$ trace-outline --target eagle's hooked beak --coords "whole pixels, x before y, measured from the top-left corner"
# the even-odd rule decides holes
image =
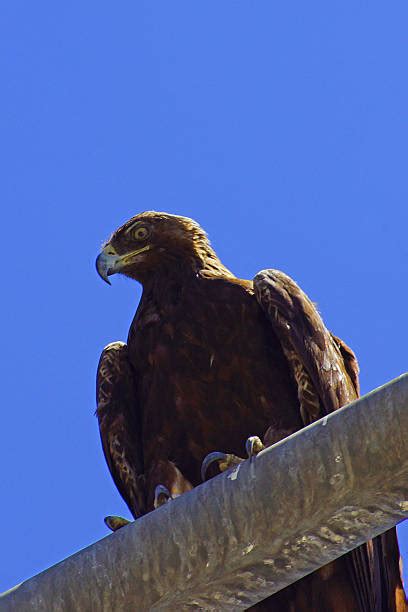
[[[150,249],[150,245],[147,245],[130,253],[119,255],[112,246],[108,242],[96,259],[96,268],[99,275],[106,283],[111,284],[108,278],[108,276],[115,274],[133,262],[134,258],[139,254]]]
[[[110,245],[106,245],[98,256],[96,260],[96,268],[99,275],[105,282],[111,285],[111,283],[107,277],[115,272],[115,268],[117,264],[120,259],[120,257]]]

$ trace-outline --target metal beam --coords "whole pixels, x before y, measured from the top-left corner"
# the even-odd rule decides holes
[[[267,449],[250,462],[246,462],[231,473],[221,475],[74,555],[7,592],[0,599],[0,611],[105,611],[201,609],[210,610],[237,610],[244,609],[390,528],[408,515],[408,373]]]

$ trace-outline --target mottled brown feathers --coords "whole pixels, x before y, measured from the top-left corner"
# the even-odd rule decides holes
[[[104,454],[112,477],[119,491],[126,502],[134,517],[140,516],[146,512],[146,503],[144,489],[144,471],[142,445],[135,443],[135,436],[140,430],[140,421],[134,382],[134,376],[127,355],[127,348],[125,344],[120,342],[113,342],[104,349],[101,355],[98,367],[97,384],[97,414]]]
[[[268,316],[286,354],[302,393],[309,398],[315,393],[320,401],[320,415],[314,412],[306,417],[305,424],[350,402],[358,396],[358,385],[356,374],[358,367],[355,356],[348,347],[328,331],[314,305],[293,280],[282,272],[275,270],[263,270],[255,276],[254,283],[256,297]],[[342,350],[347,356],[347,362],[343,357]],[[307,406],[303,409],[307,412]]]
[[[134,217],[115,232],[103,249],[103,258],[98,269],[103,277],[120,272],[143,283],[143,295],[130,328],[127,345],[118,342],[108,346],[102,354],[98,372],[98,416],[104,453],[113,479],[135,518],[153,509],[154,488],[162,483],[174,497],[200,483],[200,465],[207,453],[218,449],[241,456],[248,435],[258,435],[270,444],[358,397],[358,367],[353,351],[327,330],[314,305],[292,279],[277,270],[261,271],[252,282],[235,278],[223,265],[211,247],[204,231],[193,220],[164,213],[147,212]],[[402,600],[395,529],[303,579],[255,607],[276,612],[341,612],[356,610],[363,612],[403,611],[395,603],[397,595]]]

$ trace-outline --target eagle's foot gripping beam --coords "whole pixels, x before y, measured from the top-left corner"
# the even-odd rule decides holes
[[[201,468],[201,476],[203,481],[205,481],[207,472],[209,468],[214,462],[218,463],[219,471],[225,471],[235,467],[244,461],[245,459],[239,457],[233,454],[215,451],[208,454],[203,461]],[[266,447],[264,445],[258,436],[250,436],[246,441],[245,445],[247,456],[250,460]]]
[[[155,487],[154,502],[154,507],[155,509],[163,505],[173,498],[168,489],[164,485],[160,484]],[[119,516],[114,515],[110,515],[104,518],[104,522],[109,529],[114,532],[123,527],[131,523],[131,521]]]
[[[154,508],[156,509],[161,506],[165,504],[173,498],[167,487],[161,484],[160,484],[155,487],[154,502]]]

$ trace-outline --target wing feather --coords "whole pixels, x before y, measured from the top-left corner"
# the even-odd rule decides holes
[[[275,270],[263,270],[254,278],[254,290],[259,303],[268,316],[287,356],[296,358],[302,365],[320,399],[322,416],[348,403],[358,396],[342,355],[342,349],[350,352],[350,361],[352,353],[345,344],[335,339],[325,326],[314,304],[292,279],[282,272]]]
[[[103,450],[108,467],[116,486],[135,518],[145,513],[146,504],[144,477],[140,411],[137,404],[135,390],[135,374],[128,359],[127,345],[121,342],[110,343],[102,352],[97,371],[97,414]]]
[[[274,330],[279,339],[298,387],[300,410],[303,422],[307,424],[345,405],[359,396],[358,363],[352,350],[342,341],[327,330],[314,304],[292,279],[282,272],[275,270],[263,270],[254,278],[254,289],[258,302],[267,315]],[[395,528],[347,554],[346,558],[361,612],[378,612],[406,610],[400,572],[396,561],[399,557]],[[392,550],[396,556],[389,555],[387,561],[384,550]]]

